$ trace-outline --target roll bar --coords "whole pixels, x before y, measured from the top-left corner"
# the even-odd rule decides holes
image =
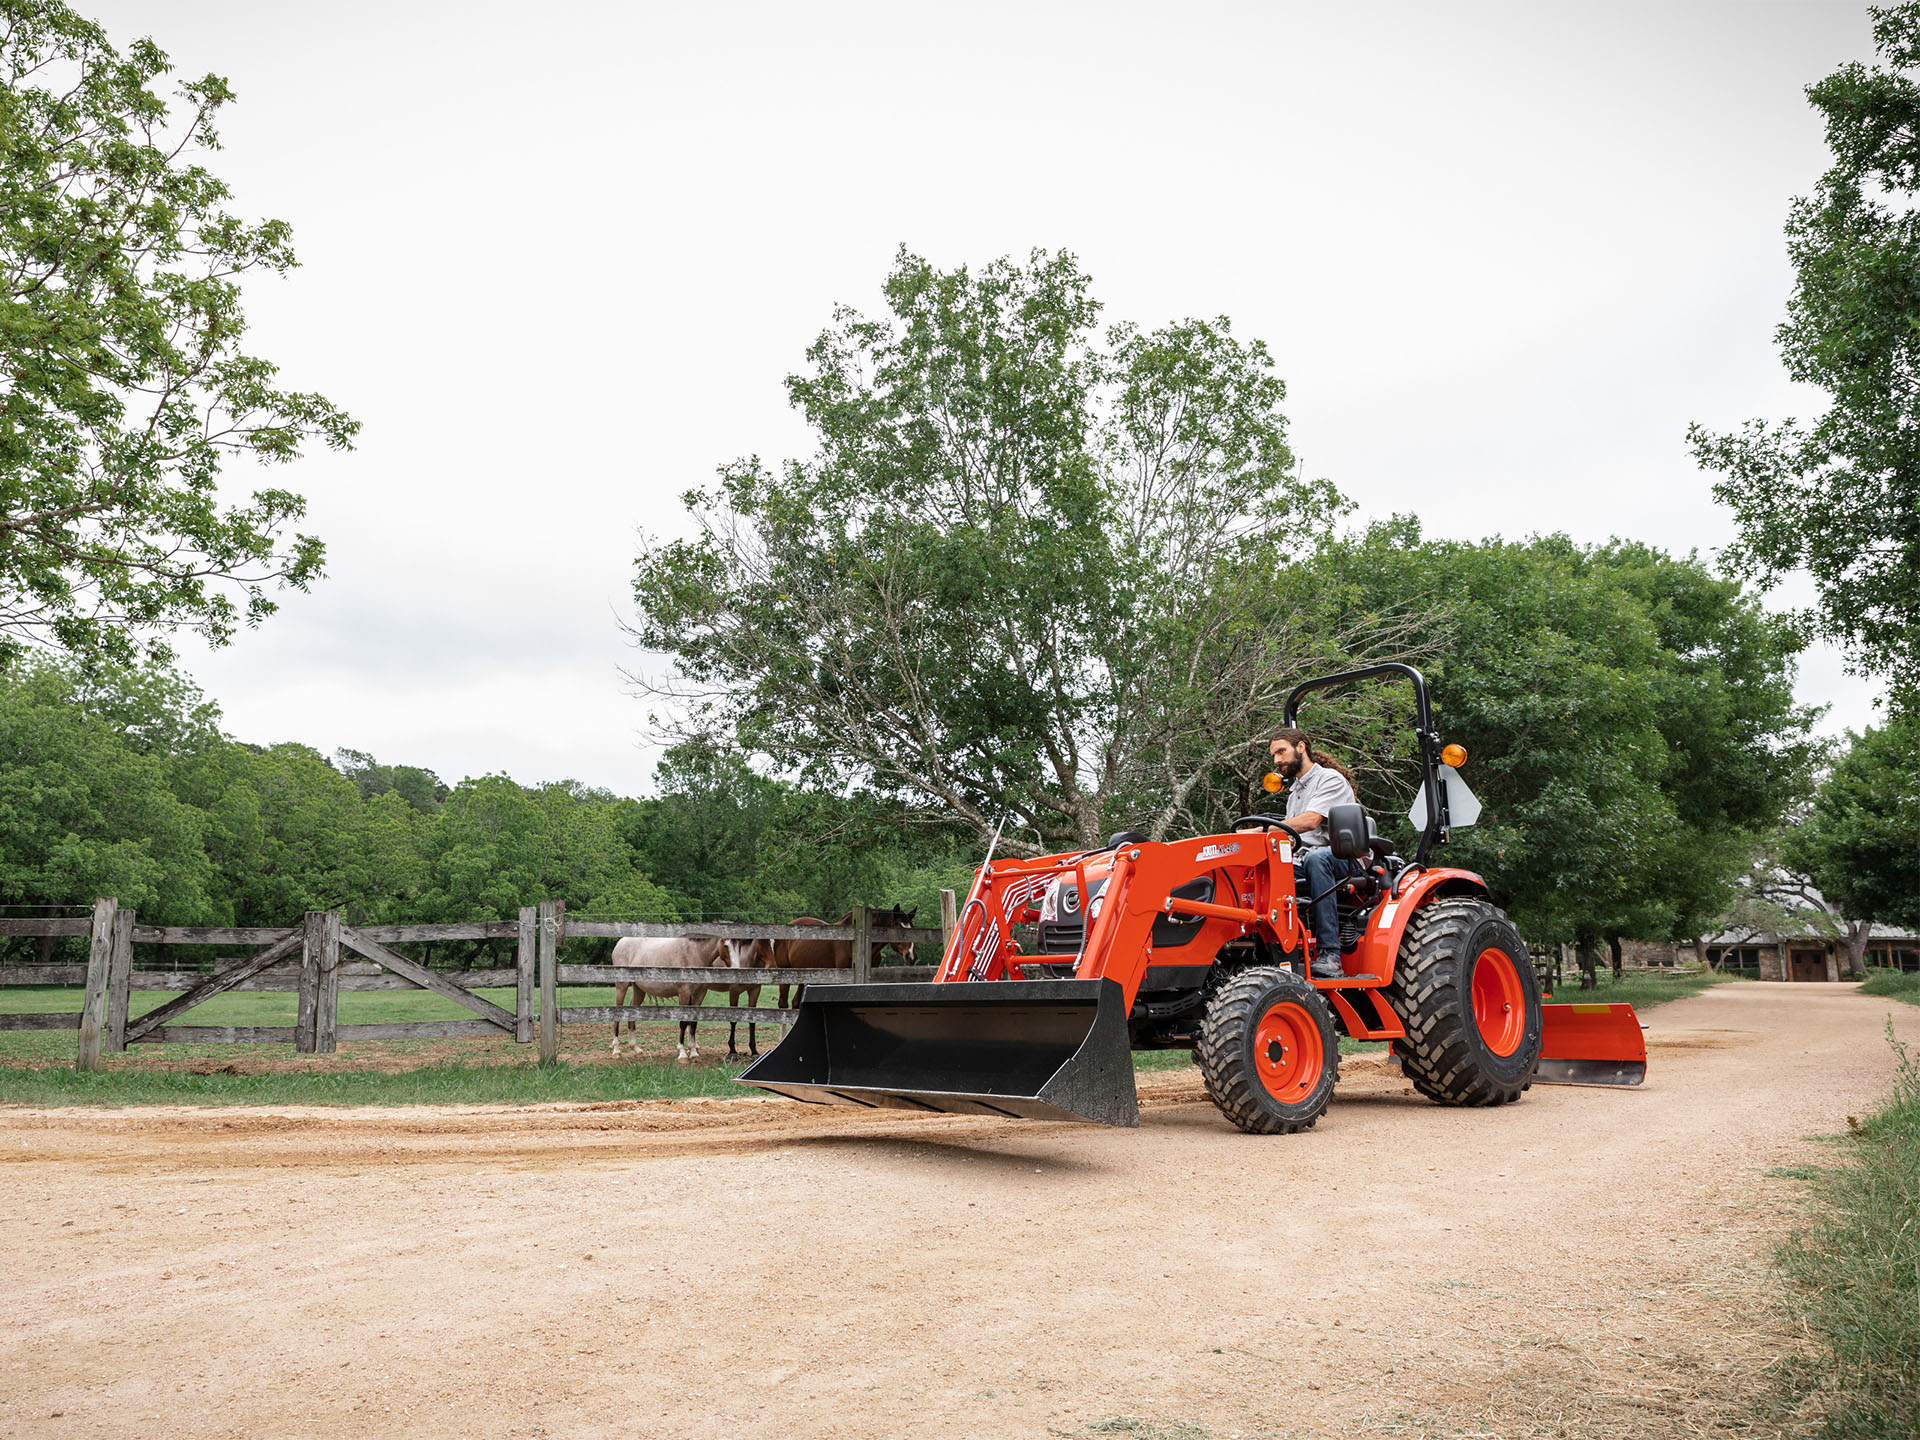
[[[1294,688],[1284,706],[1284,725],[1294,728],[1300,701],[1308,694],[1355,682],[1380,677],[1404,677],[1412,682],[1416,699],[1416,739],[1422,770],[1427,820],[1413,864],[1424,866],[1434,845],[1446,843],[1451,829],[1446,790],[1439,777],[1441,740],[1433,724],[1427,684],[1419,669],[1400,662],[1388,662],[1307,680]]]

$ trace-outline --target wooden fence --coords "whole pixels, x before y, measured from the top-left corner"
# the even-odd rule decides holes
[[[568,921],[563,901],[522,908],[517,921],[347,927],[336,912],[311,912],[298,927],[167,927],[139,925],[135,913],[103,897],[88,918],[0,918],[0,937],[89,938],[87,964],[0,966],[0,985],[85,985],[80,1011],[39,1014],[0,1014],[0,1031],[77,1029],[79,1070],[96,1069],[102,1052],[118,1052],[138,1043],[293,1043],[299,1053],[332,1053],[341,1041],[512,1035],[519,1044],[538,1040],[542,1060],[557,1058],[560,1025],[616,1021],[740,1021],[790,1025],[794,1010],[704,1005],[561,1006],[558,987],[634,981],[701,988],[930,979],[934,966],[872,967],[871,951],[878,944],[944,943],[953,923],[953,897],[942,892],[943,929],[881,927],[863,906],[846,926]],[[564,964],[560,949],[568,938],[615,938],[628,936],[733,939],[851,940],[853,969],[686,969]],[[474,1019],[341,1026],[337,1021],[339,991],[423,989],[471,1011]],[[296,1024],[285,1026],[210,1026],[179,1023],[183,1015],[217,995],[236,990],[299,992]],[[516,964],[510,969],[436,971],[393,951],[391,945],[438,940],[514,940]],[[134,970],[134,944],[257,947],[251,955],[217,961],[212,970]],[[133,990],[183,991],[173,999],[136,1018],[129,1014]],[[474,991],[510,986],[516,991],[511,1012]]]

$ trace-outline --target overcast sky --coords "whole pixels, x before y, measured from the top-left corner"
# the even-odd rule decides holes
[[[1413,510],[1433,534],[1465,538],[1557,531],[1710,552],[1731,534],[1684,445],[1686,427],[1815,412],[1820,396],[1787,384],[1771,339],[1790,287],[1781,222],[1826,159],[1803,86],[1871,49],[1865,6],[1846,4],[997,5],[230,3],[82,3],[123,43],[150,32],[184,75],[218,71],[237,91],[216,162],[244,213],[291,221],[303,269],[249,291],[255,348],[364,422],[354,454],[315,456],[271,478],[303,492],[329,549],[329,578],[223,652],[182,651],[241,739],[353,747],[457,777],[501,770],[527,782],[570,777],[636,794],[652,779],[644,711],[619,678],[636,533],[682,530],[678,495],[730,457],[801,454],[808,435],[785,405],[782,382],[839,302],[877,311],[879,286],[900,243],[945,267],[1048,246],[1078,253],[1111,320],[1223,315],[1277,356],[1296,450],[1373,517]],[[1802,698],[1833,704],[1828,728],[1868,723],[1872,691],[1823,650],[1803,663]]]

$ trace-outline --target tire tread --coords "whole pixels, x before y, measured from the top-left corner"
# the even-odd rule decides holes
[[[1495,917],[1510,924],[1504,912],[1483,899],[1457,898],[1437,900],[1421,907],[1407,923],[1395,965],[1394,978],[1383,992],[1408,1032],[1393,1044],[1404,1074],[1420,1093],[1442,1105],[1466,1107],[1513,1103],[1530,1085],[1530,1077],[1512,1085],[1487,1072],[1478,1061],[1467,1032],[1474,1023],[1456,974],[1472,930],[1486,918]],[[1530,964],[1524,955],[1515,957],[1515,964]]]
[[[1277,967],[1253,967],[1239,973],[1220,990],[1206,1012],[1194,1050],[1208,1097],[1227,1119],[1244,1132],[1269,1135],[1298,1133],[1311,1129],[1325,1111],[1338,1080],[1339,1058],[1337,1035],[1328,1050],[1334,1083],[1315,1089],[1319,1104],[1300,1107],[1296,1113],[1277,1115],[1253,1067],[1246,1063],[1247,1049],[1244,1037],[1258,1025],[1268,993],[1277,975],[1292,974]],[[1325,1002],[1302,981],[1307,993],[1304,1001],[1324,1007]],[[1322,1033],[1331,1030],[1330,1018]]]

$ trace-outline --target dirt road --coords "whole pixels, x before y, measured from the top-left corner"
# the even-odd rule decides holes
[[[1827,1158],[1822,1142],[1886,1091],[1892,1070],[1882,1018],[1920,1045],[1920,1012],[1834,986],[1735,984],[1654,1011],[1649,1082],[1638,1092],[1538,1087],[1516,1108],[1446,1111],[1417,1098],[1378,1058],[1348,1063],[1334,1108],[1309,1136],[1256,1140],[1224,1125],[1187,1071],[1148,1076],[1140,1131],[802,1108],[777,1100],[521,1110],[0,1110],[0,1436],[822,1436],[1693,1435],[1750,1406],[1763,1364],[1785,1344],[1763,1255],[1793,1221],[1801,1185],[1767,1170]]]

